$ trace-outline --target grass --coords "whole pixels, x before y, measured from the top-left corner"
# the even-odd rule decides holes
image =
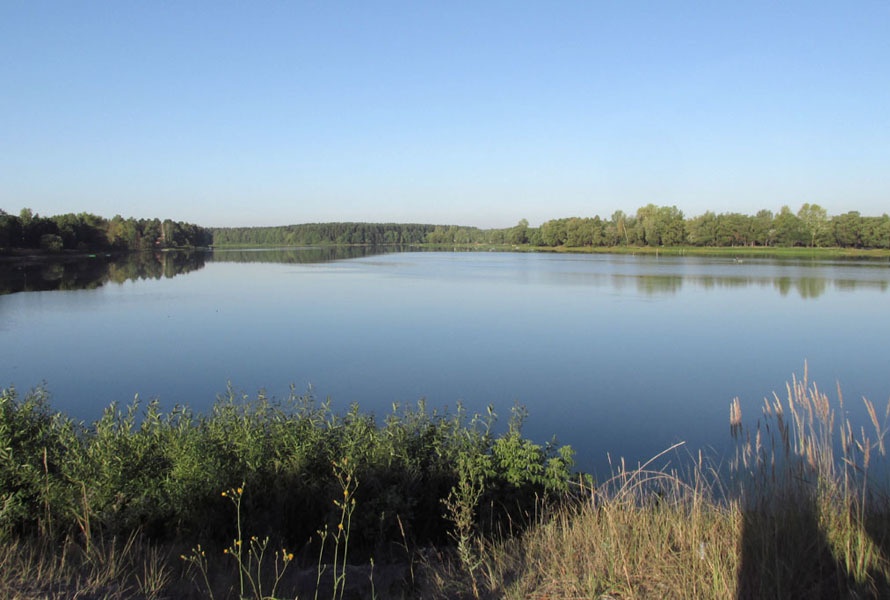
[[[730,407],[730,433],[736,441],[736,453],[721,465],[678,444],[643,465],[616,464],[611,479],[598,483],[563,468],[547,472],[547,464],[567,458],[520,437],[521,410],[504,433],[493,435],[490,420],[416,411],[396,412],[378,426],[357,414],[339,418],[323,410],[308,413],[315,419],[301,431],[296,413],[266,409],[217,410],[217,426],[238,449],[239,435],[257,426],[285,449],[257,457],[255,469],[297,453],[296,439],[316,434],[313,444],[342,456],[316,467],[303,460],[301,467],[329,484],[315,486],[328,509],[314,514],[303,505],[289,509],[269,481],[242,467],[251,477],[214,491],[210,525],[232,534],[220,542],[204,526],[151,535],[142,527],[114,529],[120,523],[102,506],[101,490],[82,484],[67,513],[56,505],[54,471],[66,469],[47,446],[34,451],[33,469],[6,471],[1,514],[9,525],[0,548],[0,595],[12,598],[393,598],[734,598],[890,598],[890,502],[884,482],[888,407],[883,412],[867,400],[862,404],[863,423],[851,423],[840,388],[832,400],[807,378],[792,378],[784,394],[764,401],[759,419],[746,422],[738,399]],[[435,456],[446,457],[452,469],[429,497],[407,485],[402,472],[394,489],[383,485],[382,455],[389,452],[422,457],[411,477],[436,469]],[[32,401],[11,402],[8,391],[0,430],[6,450],[25,445],[27,435],[12,436],[10,424],[25,425],[46,415]],[[312,525],[311,540],[289,538],[283,514],[279,528],[268,517],[270,510],[295,510]],[[158,445],[173,425],[189,433],[196,424],[175,419],[155,431],[150,424],[112,429],[127,437],[147,427]],[[388,530],[380,496],[393,492],[411,497],[397,502],[396,531]],[[13,500],[24,502],[29,481],[37,521],[25,528]],[[381,543],[368,545],[363,537],[376,520]],[[38,427],[28,435],[45,443],[58,441]],[[424,529],[419,514],[439,516]],[[290,437],[271,426],[283,418]],[[78,433],[84,444],[97,432]],[[418,504],[432,502],[425,514]]]
[[[480,540],[477,545],[476,578],[470,582],[458,556],[446,555],[429,565],[424,579],[435,597],[562,598],[704,598],[724,599],[795,598],[890,598],[890,502],[885,489],[869,479],[877,460],[885,455],[886,420],[890,405],[881,417],[872,403],[864,401],[869,425],[856,428],[845,417],[842,394],[833,402],[805,377],[789,382],[786,399],[766,401],[760,421],[744,428],[739,401],[731,406],[731,429],[739,445],[728,472],[713,465],[700,454],[685,462],[685,469],[652,468],[662,456],[630,470],[619,464],[613,477],[597,487],[577,486],[578,501],[546,512],[518,538]]]
[[[444,250],[499,251],[560,253],[593,254],[623,254],[665,256],[703,256],[737,258],[811,259],[829,260],[838,259],[890,259],[890,250],[878,248],[806,247],[760,246],[577,246],[535,246],[527,244],[518,245],[506,243],[496,244],[478,242],[462,243],[439,243],[383,244],[382,246],[421,248]],[[252,244],[254,245],[221,245],[213,247],[222,250],[258,248],[283,248],[275,245],[267,246]],[[327,243],[312,246],[322,248],[344,248],[368,246],[363,244],[352,245]]]
[[[835,259],[890,259],[890,249],[859,249],[855,248],[823,247],[736,246],[728,247],[670,246],[666,247],[644,246],[582,247],[568,247],[562,246],[554,247],[520,246],[518,250],[527,249],[528,251],[603,254],[623,254],[665,256],[703,256],[737,258],[812,259],[830,260]]]

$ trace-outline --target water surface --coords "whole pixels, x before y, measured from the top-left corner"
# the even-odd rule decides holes
[[[0,295],[0,385],[25,389],[46,381],[56,407],[89,422],[110,402],[157,397],[168,407],[181,403],[206,411],[228,382],[251,395],[260,389],[284,397],[292,383],[300,393],[309,387],[344,410],[352,402],[383,417],[395,403],[412,404],[425,397],[429,406],[453,410],[459,400],[471,411],[483,411],[491,403],[504,422],[514,402],[525,405],[531,413],[524,432],[542,443],[554,436],[578,449],[580,467],[605,472],[608,455],[642,461],[677,441],[723,451],[729,445],[728,406],[739,395],[746,417],[755,417],[762,401],[808,363],[810,378],[831,393],[840,381],[851,414],[857,414],[861,395],[883,404],[890,396],[890,297],[890,269],[885,262],[744,260],[645,256],[406,252],[344,258],[330,250],[282,250],[270,252],[220,252],[180,263],[188,267],[99,281],[91,289],[38,291]]]

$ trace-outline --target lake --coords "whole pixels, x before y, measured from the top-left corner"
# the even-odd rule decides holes
[[[729,446],[729,403],[740,396],[746,423],[756,419],[763,400],[808,366],[809,377],[833,398],[839,382],[852,417],[860,417],[862,395],[883,407],[890,396],[890,266],[887,262],[744,259],[476,252],[373,252],[361,249],[293,249],[145,255],[124,261],[103,257],[62,265],[3,266],[0,281],[0,384],[24,391],[45,381],[55,407],[86,422],[97,418],[106,404],[158,397],[166,408],[181,403],[203,412],[230,385],[253,396],[262,387],[272,396],[286,396],[290,386],[332,399],[334,408],[346,410],[353,401],[382,419],[396,403],[412,405],[424,397],[428,407],[453,411],[459,401],[472,413],[492,405],[504,425],[515,402],[525,406],[530,414],[523,433],[541,443],[555,437],[578,450],[578,467],[603,475],[608,469],[607,456],[641,462],[680,440],[690,452],[709,447],[722,454]]]

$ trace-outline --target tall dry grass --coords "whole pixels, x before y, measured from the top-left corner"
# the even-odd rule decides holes
[[[764,401],[762,418],[749,430],[735,430],[738,450],[732,462],[736,495],[734,501],[743,521],[737,598],[806,597],[814,598],[863,597],[890,598],[890,528],[890,500],[888,496],[885,440],[890,402],[880,416],[873,402],[863,398],[863,423],[853,425],[839,385],[834,402],[808,379],[806,367],[802,378],[795,377],[787,384],[784,402],[776,395]]]
[[[885,442],[890,403],[882,415],[868,399],[863,401],[865,424],[856,425],[849,419],[840,388],[834,401],[809,382],[805,368],[803,377],[788,383],[784,400],[775,395],[764,403],[761,418],[746,426],[738,399],[730,405],[730,431],[738,446],[728,468],[717,468],[699,453],[676,469],[653,467],[663,455],[630,470],[620,463],[612,479],[594,488],[578,485],[580,500],[545,513],[521,538],[478,542],[479,567],[474,589],[464,573],[447,555],[426,562],[426,595],[441,597],[566,598],[688,598],[693,599],[890,598],[890,505],[886,487]]]
[[[39,539],[21,540],[6,540],[0,543],[0,597],[11,600],[94,598],[117,600],[136,598],[147,600],[157,600],[170,597],[170,592],[187,590],[184,586],[176,586],[179,568],[172,560],[171,552],[135,534],[124,540],[114,539],[94,539],[89,543],[69,537],[57,543]]]
[[[480,597],[528,598],[683,598],[732,597],[738,560],[736,552],[726,550],[726,543],[738,537],[740,524],[729,505],[718,502],[720,480],[701,455],[694,460],[689,473],[651,467],[658,457],[632,470],[619,465],[612,479],[592,489],[579,481],[576,502],[540,513],[539,522],[518,540],[479,543],[484,565],[480,570]],[[427,567],[435,573],[425,579],[439,598],[472,597],[471,588],[461,580],[457,569],[446,560]]]

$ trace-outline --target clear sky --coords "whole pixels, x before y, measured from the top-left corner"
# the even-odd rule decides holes
[[[886,1],[725,2],[317,1],[82,1],[0,0],[0,208],[17,213],[24,206],[44,215],[86,211],[105,216],[163,217],[211,226],[272,225],[325,221],[415,222],[507,227],[526,217],[534,226],[550,218],[631,212],[648,203],[678,206],[689,218],[705,211],[754,213],[807,202],[820,204],[832,215],[856,209],[868,216],[890,212],[890,3]]]

